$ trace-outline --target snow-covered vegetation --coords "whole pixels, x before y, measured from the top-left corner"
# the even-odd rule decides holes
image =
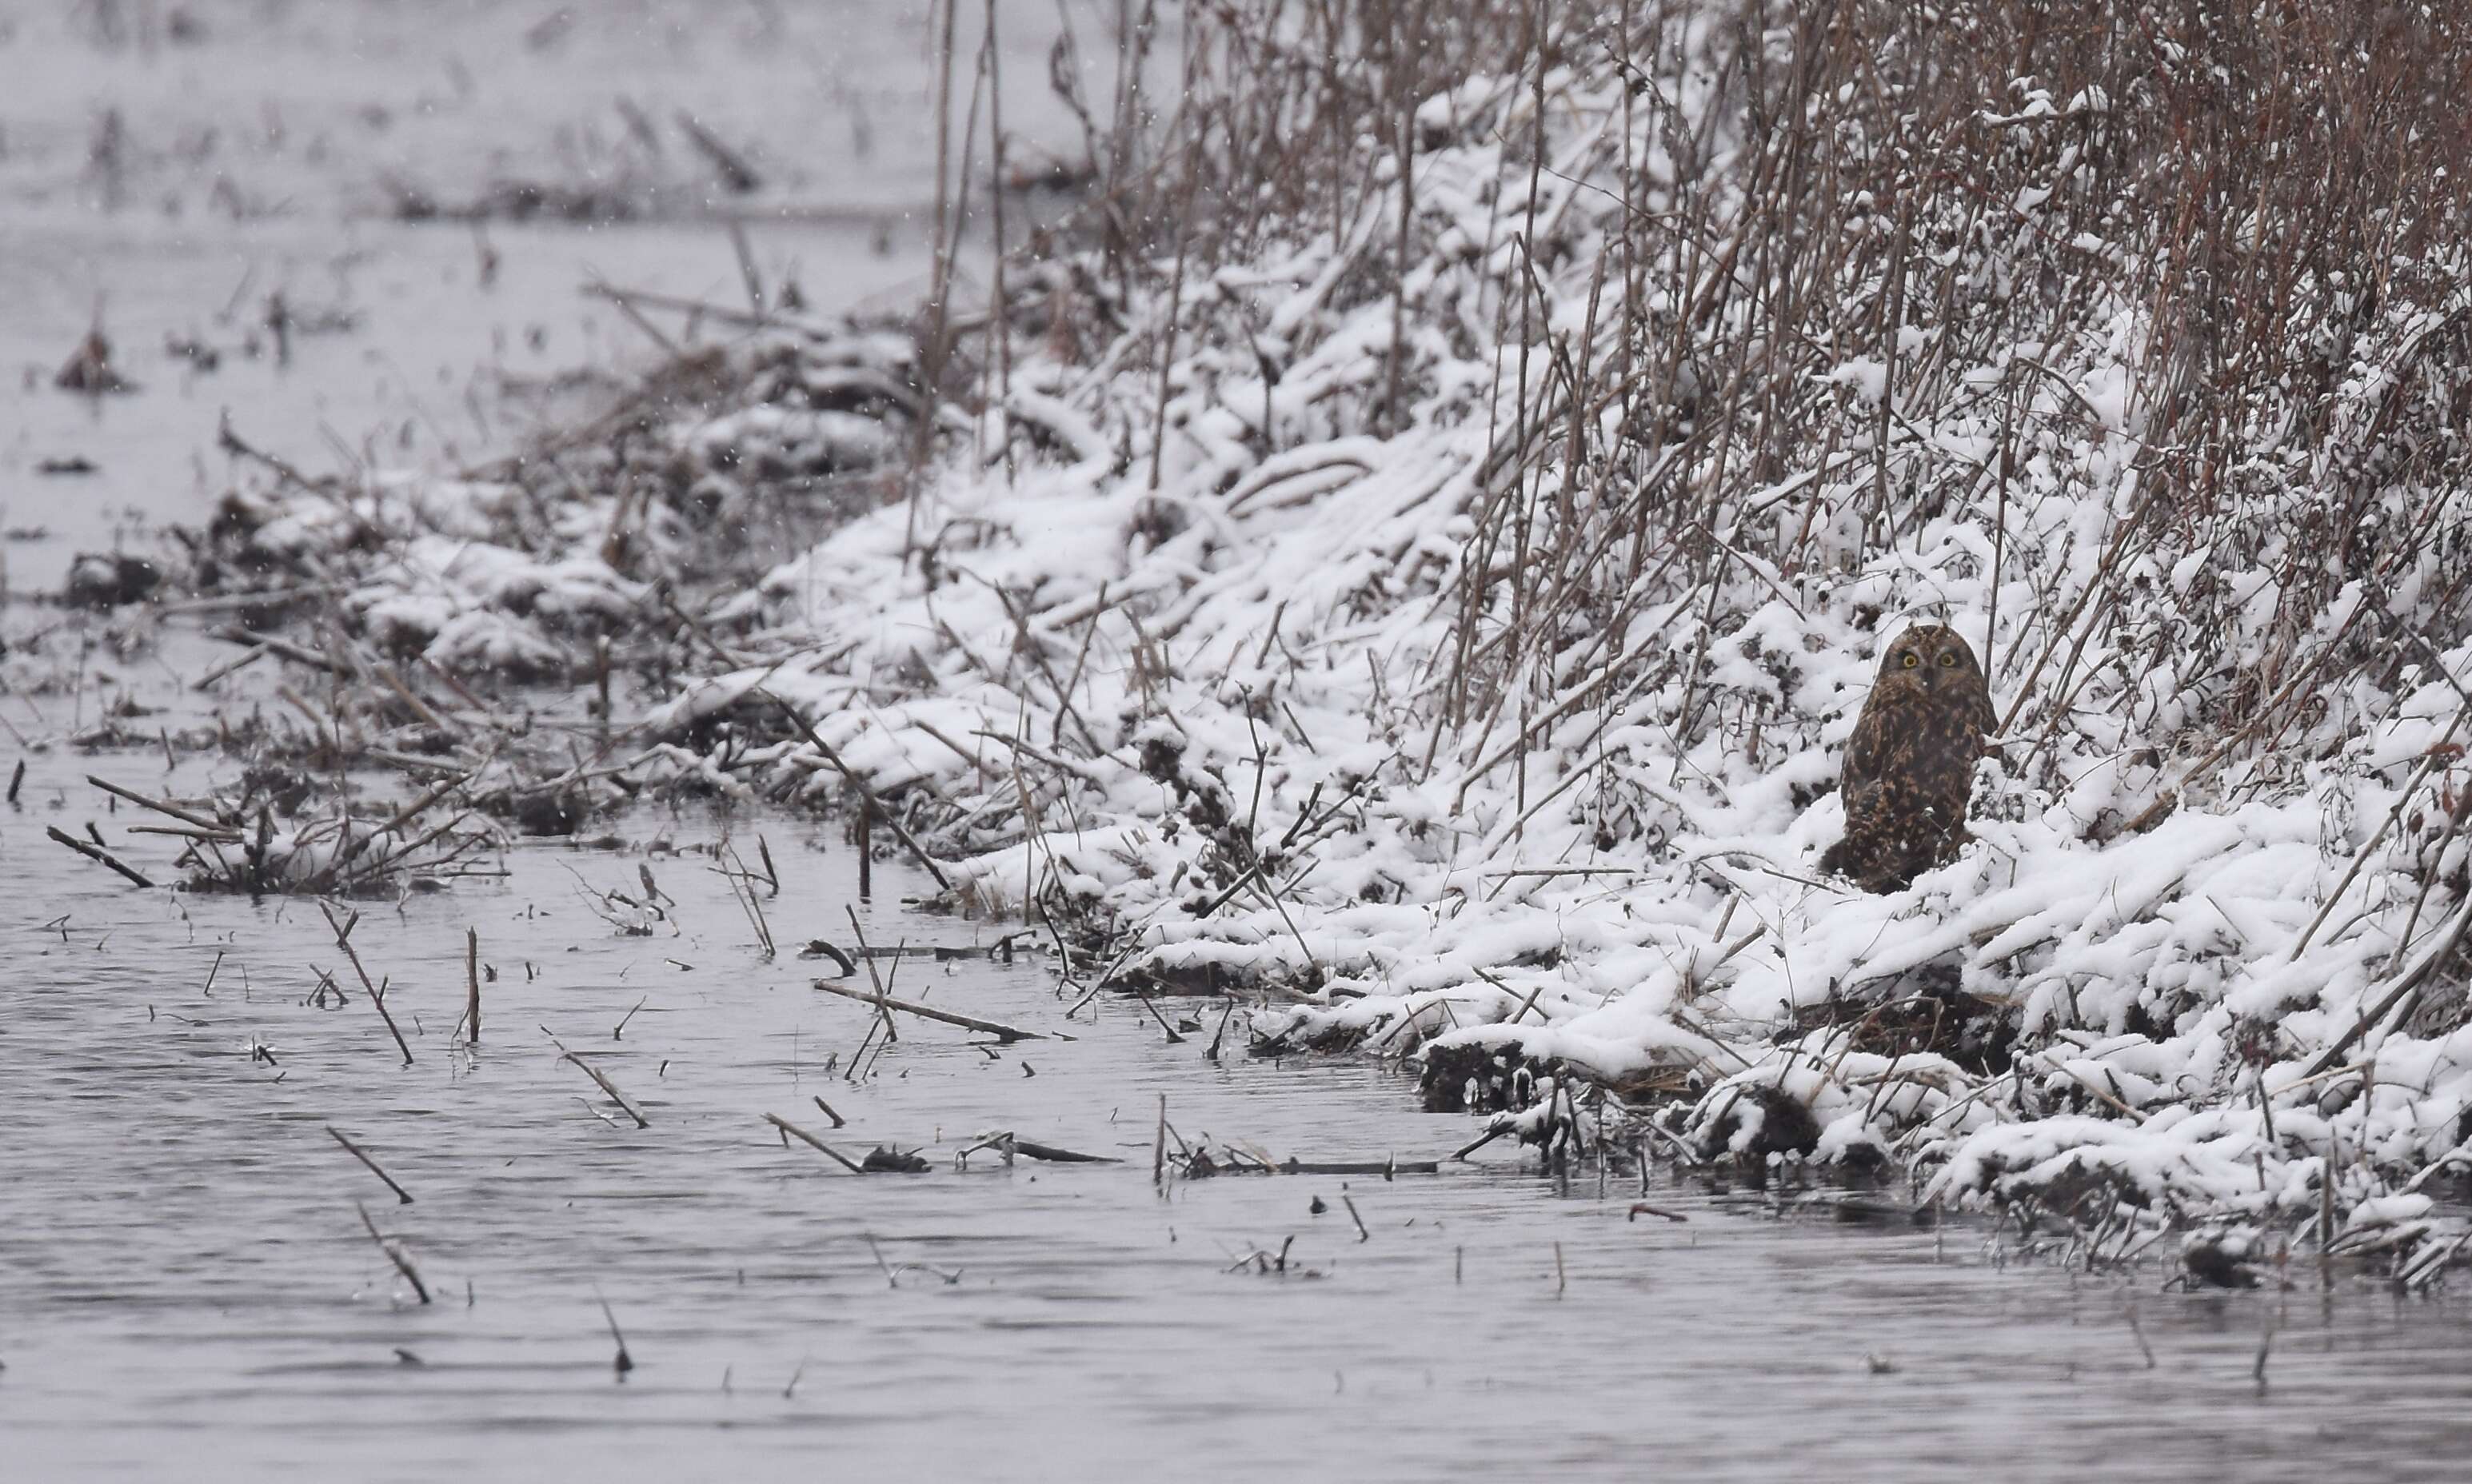
[[[1489,1103],[1533,1138],[1567,1136],[1575,1087],[1611,1088],[1696,1153],[1913,1166],[1938,1197],[2032,1201],[2097,1237],[2156,1214],[2304,1218],[2347,1242],[2430,1236],[2432,1176],[2472,1157],[2468,706],[2472,701],[2472,265],[2464,254],[2467,23],[2447,6],[1951,3],[1493,5],[1264,0],[1199,10],[1164,42],[1177,96],[1082,100],[1095,178],[1079,222],[1013,255],[982,307],[945,289],[900,336],[766,320],[728,354],[672,367],[588,436],[451,486],[268,487],[234,497],[210,547],[225,578],[343,580],[345,623],[394,651],[544,672],[595,635],[694,659],[656,713],[636,772],[824,799],[864,779],[977,907],[1042,915],[1081,980],[1246,992],[1267,1042],[1422,1057],[1437,1104]],[[1961,860],[1878,897],[1818,870],[1842,821],[1832,783],[1885,638],[1918,617],[1953,624],[1982,656],[2003,724]],[[789,561],[772,541],[822,514],[847,522]],[[987,209],[985,173],[960,172],[952,211]],[[972,158],[1005,174],[975,105]]]

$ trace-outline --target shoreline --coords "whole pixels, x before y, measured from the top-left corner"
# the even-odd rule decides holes
[[[2327,1247],[2370,1245],[2444,1263],[2462,1219],[2434,1201],[2472,1134],[2472,1059],[2456,955],[2472,912],[2461,882],[2459,673],[2472,645],[2383,644],[2361,580],[2307,567],[2315,465],[2254,463],[2253,485],[2218,499],[2155,360],[2172,328],[2125,244],[2094,237],[2161,189],[2134,144],[2188,104],[2133,81],[2040,94],[1966,124],[1988,187],[2041,192],[2012,234],[1985,234],[1976,194],[1922,193],[1898,224],[1864,207],[1829,222],[1803,310],[1846,344],[1733,304],[1731,257],[1686,234],[1636,237],[1643,210],[1756,257],[1792,219],[1759,194],[1757,121],[1713,82],[1745,61],[1708,34],[1415,96],[1414,141],[1318,224],[1319,204],[1248,224],[1206,215],[1133,249],[1088,245],[1024,260],[994,315],[758,337],[676,365],[591,437],[490,481],[275,488],[231,525],[220,565],[284,587],[340,563],[348,590],[331,619],[374,651],[463,670],[592,674],[592,639],[654,696],[628,775],[816,803],[855,782],[991,911],[1029,902],[1078,984],[1131,977],[1242,987],[1293,1007],[1267,1034],[1401,1054],[1507,1057],[1506,1135],[1552,1139],[1574,1128],[1570,1083],[1631,1090],[1670,1142],[1700,1157],[1899,1166],[1928,1196],[2079,1222],[2091,1245],[2209,1221],[2310,1220]],[[2001,754],[1977,775],[1974,846],[1907,890],[1870,897],[1817,873],[1841,819],[1829,784],[1884,634],[1907,615],[1945,611],[1992,669]],[[2367,483],[2360,560],[2451,614],[2437,543],[2462,515],[2423,467],[2392,451],[2441,402],[2463,265],[2441,247],[2353,315],[2323,418]],[[2270,450],[2293,410],[2268,382],[2227,395],[2219,444]],[[2080,241],[2057,291],[2001,290],[2050,236]],[[1636,106],[1639,76],[1702,132],[1685,171],[1655,110]],[[1823,68],[1853,64],[1826,34],[1760,41]],[[1180,233],[1218,232],[1224,261],[1190,261]],[[1839,98],[1843,129],[1895,125]]]

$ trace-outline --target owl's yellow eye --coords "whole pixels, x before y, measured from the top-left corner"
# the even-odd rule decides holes
[[[1941,654],[1939,662],[1943,668],[1956,668],[1959,662],[1957,654],[1952,651]]]
[[[1903,668],[1909,669],[1917,668],[1920,662],[1918,656],[1912,650],[1903,652],[1902,659]]]

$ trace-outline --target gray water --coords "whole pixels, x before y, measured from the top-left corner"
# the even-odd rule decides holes
[[[749,297],[730,225],[738,225],[770,303],[795,283],[812,315],[900,311],[923,298],[931,276],[936,169],[934,0],[713,6],[699,0],[630,0],[587,8],[492,0],[413,6],[363,0],[302,4],[40,2],[0,10],[0,590],[57,589],[78,551],[144,550],[164,523],[199,524],[226,486],[262,472],[224,451],[221,428],[311,475],[457,471],[514,450],[531,431],[573,421],[661,356],[642,325],[582,289],[594,282],[741,311]],[[1111,7],[1095,0],[1006,9],[997,34],[1015,165],[1074,156],[1082,135],[1048,85],[1050,46],[1068,30],[1081,40],[1080,86],[1106,98]],[[408,182],[451,208],[510,180],[582,191],[651,176],[668,192],[641,217],[587,223],[396,221],[391,183]],[[675,119],[699,118],[748,156],[765,183],[748,198],[710,189]],[[92,397],[56,389],[52,379],[92,327],[105,331],[129,394]],[[657,309],[646,317],[677,343],[710,343],[740,332]],[[986,231],[963,234],[956,293],[966,303],[986,281]],[[984,8],[956,12],[965,93]],[[301,326],[279,351],[265,320],[275,294]],[[655,124],[657,152],[634,141],[620,106]],[[196,22],[186,41],[168,35],[173,12]],[[175,340],[212,351],[213,365],[172,350]]]
[[[365,907],[353,938],[412,1045],[407,1068],[368,1001],[312,1008],[318,966],[354,982],[313,904],[137,891],[42,839],[42,825],[97,818],[132,860],[163,868],[77,778],[91,766],[150,787],[161,761],[36,756],[20,811],[0,815],[0,866],[21,905],[0,927],[12,970],[0,1004],[0,1427],[14,1478],[784,1478],[892,1472],[915,1478],[1600,1477],[1930,1479],[2032,1477],[2315,1479],[2349,1461],[2395,1476],[2460,1477],[2472,1364],[2462,1298],[2395,1299],[2365,1277],[2281,1293],[2164,1292],[2164,1265],[2101,1277],[2008,1259],[1988,1224],[1842,1223],[1830,1198],[1716,1191],[1684,1175],[1653,1173],[1650,1199],[1689,1220],[1627,1219],[1634,1180],[1555,1182],[1500,1143],[1452,1165],[1474,1121],[1418,1112],[1411,1082],[1360,1057],[1248,1060],[1236,1021],[1219,1062],[1204,1059],[1222,1004],[1162,1005],[1204,1027],[1175,1045],[1139,1007],[1108,998],[1068,1022],[1048,959],[903,960],[891,992],[1045,1034],[1011,1046],[914,1020],[859,1082],[844,1075],[871,1011],[813,990],[796,941],[850,943],[849,907],[877,945],[984,946],[1000,930],[902,907],[917,881],[888,862],[861,904],[850,848],[827,828],[782,816],[640,813],[616,852],[532,842],[505,854],[506,875]],[[1439,1175],[1225,1177],[1152,1186],[1159,1095],[1183,1140],[1240,1141],[1278,1160],[1445,1159]],[[760,832],[782,874],[766,915],[785,953],[771,960],[701,846],[726,835],[749,856]],[[636,893],[639,864],[677,901],[676,932],[625,936],[587,907],[581,885]],[[852,1176],[764,1123],[773,1112],[857,1156],[881,1142],[922,1153],[930,1173]],[[957,1153],[1000,1129],[1124,1163],[1067,1166]],[[467,925],[490,966],[480,1047],[456,1045]],[[542,1025],[605,1071],[651,1121],[640,1131],[548,1043]],[[437,1301],[421,1306],[363,1230],[355,1202],[406,1248]],[[360,1142],[417,1201],[405,1206],[323,1131]],[[1284,1274],[1239,1260],[1291,1242]],[[605,1298],[635,1366],[618,1376]]]

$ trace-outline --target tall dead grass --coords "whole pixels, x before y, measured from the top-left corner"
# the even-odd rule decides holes
[[[1396,432],[1418,396],[1419,333],[1464,338],[1411,282],[1478,263],[1504,387],[1468,545],[1447,596],[1457,638],[1430,691],[1436,738],[1513,734],[1680,675],[1677,742],[1762,718],[1709,704],[1708,636],[1771,596],[1871,628],[1886,616],[1859,577],[1954,517],[1987,538],[1973,566],[2011,733],[2044,742],[2090,704],[2182,737],[2201,771],[2289,741],[2311,722],[2308,701],[2361,676],[2382,686],[2472,630],[2463,497],[2472,318],[2460,235],[2472,171],[2472,18],[2448,6],[2315,0],[2126,7],[2084,0],[1390,4],[1369,0],[1226,0],[1188,11],[1170,98],[1142,91],[1158,17],[1128,7],[1111,121],[1085,107],[1097,177],[1084,225],[1101,269],[1058,292],[1093,314],[1048,324],[1084,361],[1149,349],[1163,419],[1178,334],[1244,345],[1270,386],[1322,324],[1387,298],[1395,318],[1387,365],[1330,412],[1333,432]],[[1268,325],[1213,278],[1319,235],[1345,260],[1310,316]],[[1425,150],[1489,141],[1504,156],[1481,233],[1422,196]],[[2102,529],[2079,530],[2034,507],[2056,496],[2105,504]],[[1609,75],[1622,81],[1617,118],[1557,106]],[[2125,386],[2089,385],[2082,367],[2108,357],[2128,368]],[[2161,670],[2176,689],[2170,728],[2145,678]],[[1290,435],[1267,410],[1251,435],[1269,454]],[[2126,472],[2104,462],[2106,439],[2133,450]]]

